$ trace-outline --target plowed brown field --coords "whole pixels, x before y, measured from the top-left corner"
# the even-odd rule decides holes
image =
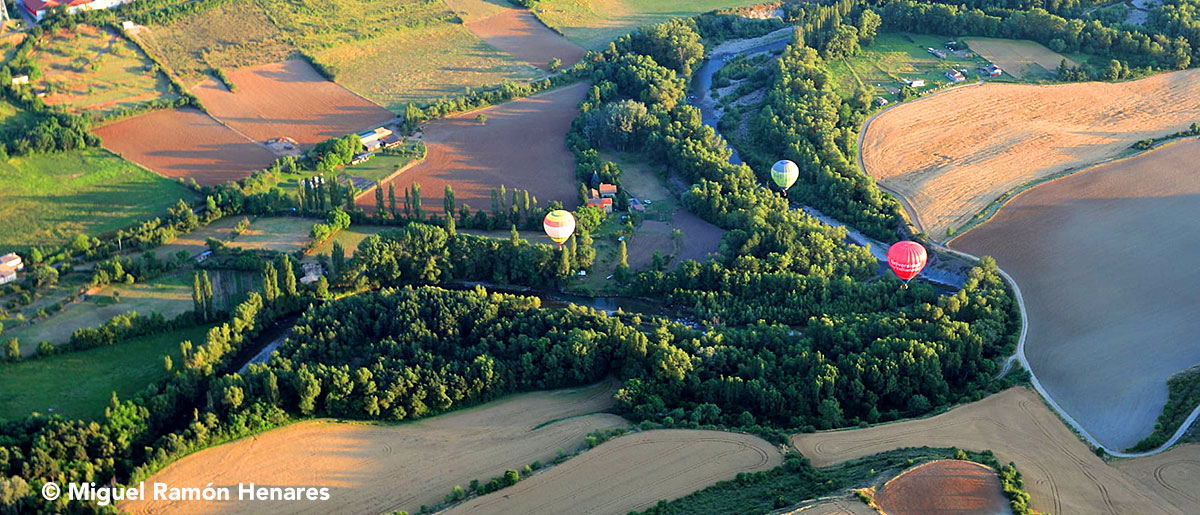
[[[529,10],[509,8],[482,19],[467,22],[465,26],[482,40],[496,48],[543,70],[547,70],[549,61],[555,58],[560,59],[563,66],[569,66],[579,61],[585,54],[584,49],[555,33],[535,18]]]
[[[202,112],[189,108],[156,111],[97,128],[93,131],[102,138],[104,147],[135,163],[169,178],[192,178],[202,185],[212,185],[249,176],[253,171],[267,167],[275,158],[274,154],[218,123]]]
[[[214,486],[231,488],[232,498],[237,499],[237,483],[255,482],[256,486],[306,486],[329,487],[330,500],[302,502],[172,502],[168,501],[126,502],[119,509],[136,514],[163,513],[320,513],[389,513],[398,509],[416,513],[422,505],[435,505],[457,485],[465,486],[473,479],[486,480],[537,461],[551,461],[559,449],[570,452],[581,446],[587,432],[626,425],[625,419],[609,414],[589,414],[612,406],[614,383],[603,383],[583,388],[516,395],[478,407],[407,424],[385,425],[323,421],[303,422],[196,453],[164,469],[146,482],[162,482],[174,487],[204,487],[211,482]]]
[[[1200,70],[1186,70],[1123,83],[1079,83],[1041,86],[991,83],[980,86],[959,87],[887,110],[871,121],[865,130],[862,153],[865,170],[883,185],[907,197],[917,211],[924,229],[934,238],[943,239],[950,228],[957,229],[1006,192],[1028,182],[1063,171],[1082,168],[1124,153],[1134,141],[1177,132],[1200,119]]]
[[[393,119],[395,115],[389,111],[320,76],[308,63],[298,59],[284,61],[226,72],[237,89],[232,93],[222,84],[214,79],[207,80],[192,89],[212,116],[259,143],[277,137],[289,137],[306,146],[313,145],[327,139],[365,130]]]
[[[889,515],[969,514],[980,515],[1011,513],[1011,507],[1003,492],[995,470],[973,462],[954,460],[940,460],[921,465],[908,470],[890,480],[874,494],[876,502]]]
[[[553,200],[560,200],[568,210],[577,205],[577,185],[574,178],[574,158],[565,143],[565,135],[578,111],[578,105],[590,86],[585,82],[498,105],[429,122],[423,126],[423,140],[428,148],[425,160],[391,179],[398,196],[415,182],[420,184],[424,206],[441,206],[445,185],[452,185],[458,206],[468,202],[473,210],[491,209],[491,189],[504,185],[530,191],[543,207]],[[358,199],[358,204],[367,211],[376,208],[373,195],[364,195]],[[479,113],[488,117],[486,123],[481,125],[474,120]]]
[[[757,437],[742,434],[694,430],[654,430],[616,438],[514,486],[467,502],[450,510],[448,514],[612,514],[646,509],[661,500],[681,497],[720,481],[731,479],[741,472],[754,472],[774,468],[782,463],[782,455],[773,445]]]
[[[897,448],[915,446],[953,446],[977,451],[992,450],[1001,463],[1014,462],[1023,475],[1026,489],[1031,493],[1033,509],[1058,515],[1081,514],[1109,514],[1196,513],[1195,507],[1188,509],[1176,506],[1097,457],[1046,407],[1035,392],[1026,388],[1013,388],[930,418],[883,425],[863,429],[794,435],[791,443],[818,468]]]

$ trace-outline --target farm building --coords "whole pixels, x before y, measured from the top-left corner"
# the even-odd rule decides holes
[[[324,275],[324,270],[322,265],[318,263],[306,263],[302,265],[303,276],[299,279],[302,284],[311,284],[317,281],[320,277]]]
[[[980,68],[980,74],[992,77],[996,77],[1001,76],[1003,72],[1002,69],[994,64],[988,65],[990,66]]]
[[[937,49],[931,47],[927,49],[928,53],[932,54],[940,59],[946,59],[946,53],[938,49]]]
[[[351,161],[351,166],[363,163],[371,159],[375,155],[372,153],[361,153],[355,155]]]
[[[590,207],[597,207],[602,209],[607,214],[611,214],[613,210],[613,203],[612,198],[590,198],[586,204]]]
[[[15,281],[17,277],[17,272],[24,269],[22,258],[18,255],[14,253],[10,253],[0,257],[0,284],[6,284]]]
[[[19,75],[12,77],[11,82],[12,86],[22,85],[26,85],[30,83],[29,75]]]
[[[905,80],[904,82],[909,86],[913,88],[918,88],[926,86],[925,80],[921,79],[914,79],[912,80]]]
[[[878,106],[883,106],[888,104],[889,102],[886,98],[882,97],[877,97],[875,100],[875,104]]]
[[[394,136],[393,131],[383,127],[378,127],[371,130],[357,133],[365,150],[369,152],[377,150],[383,147],[384,143],[383,139],[390,136]]]
[[[957,70],[950,70],[945,72],[945,76],[950,80],[955,83],[964,81],[966,79],[965,75],[961,72]]]
[[[598,196],[602,198],[610,198],[615,197],[617,192],[617,188],[614,184],[600,183],[598,190]]]
[[[123,4],[126,0],[67,0],[63,1],[55,0],[24,0],[23,5],[26,11],[36,20],[41,20],[51,8],[62,6],[66,6],[68,14],[75,14],[81,11],[90,10],[106,9],[118,6]]]

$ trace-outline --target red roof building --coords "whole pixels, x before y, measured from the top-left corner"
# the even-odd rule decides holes
[[[73,14],[83,10],[106,9],[125,3],[125,0],[71,0],[67,1],[53,0],[24,0],[23,5],[27,12],[37,20],[41,20],[47,13],[50,9],[61,6],[66,6],[69,13]]]
[[[604,197],[614,197],[617,192],[617,187],[612,184],[601,183],[599,186],[599,196]]]
[[[590,207],[596,207],[600,208],[607,214],[611,214],[613,210],[613,202],[611,198],[593,198],[588,200],[587,205]]]

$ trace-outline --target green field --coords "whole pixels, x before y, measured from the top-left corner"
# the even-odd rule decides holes
[[[872,96],[885,98],[891,101],[897,100],[896,94],[903,84],[901,80],[925,79],[926,86],[917,90],[922,91],[950,82],[944,74],[951,68],[965,68],[969,70],[965,83],[972,83],[978,80],[975,70],[977,66],[986,65],[987,61],[981,58],[957,57],[945,49],[945,44],[951,37],[894,33],[880,33],[872,46],[864,47],[861,53],[854,57],[830,62],[830,68],[834,72],[836,89],[844,96],[850,96],[860,84],[872,91]],[[941,59],[929,53],[926,48],[933,48],[947,52],[947,59]],[[1006,76],[994,80],[1013,80]]]
[[[364,178],[374,182],[380,182],[400,169],[418,160],[418,156],[408,155],[398,155],[378,154],[368,161],[357,165],[347,167],[340,173]]]
[[[497,84],[507,81],[529,80],[543,74],[538,70],[486,44],[461,25],[439,22],[420,27],[392,32],[375,38],[345,44],[315,53],[316,61],[334,72],[336,82],[361,95],[392,110],[399,110],[405,102],[425,103],[464,93],[465,89]]]
[[[309,235],[313,224],[321,221],[308,218],[284,217],[264,217],[253,220],[246,231],[227,242],[229,246],[242,248],[248,250],[270,250],[282,252],[291,252],[301,249],[310,239]]]
[[[133,108],[148,102],[162,99],[173,100],[179,96],[173,92],[165,75],[153,70],[154,63],[135,45],[123,37],[109,30],[80,24],[74,30],[65,30],[44,36],[38,43],[33,55],[44,76],[35,86],[46,91],[45,101],[52,105],[65,105],[72,112],[92,111],[101,114],[124,108]]]
[[[70,418],[101,418],[114,390],[120,399],[127,399],[153,381],[166,376],[162,356],[170,355],[177,366],[180,362],[179,342],[189,340],[197,344],[201,343],[208,328],[207,326],[133,339],[116,345],[57,355],[15,363],[0,363],[0,393],[0,419],[15,419],[36,411],[45,414],[51,412]]]
[[[762,2],[754,0],[695,0],[684,3],[658,0],[541,0],[533,10],[535,15],[549,26],[586,49],[599,50],[615,39],[639,27],[659,23],[673,18],[690,16],[712,10],[757,4]]]
[[[59,246],[78,233],[97,235],[165,214],[168,208],[182,198],[192,201],[196,195],[184,186],[138,167],[104,150],[91,149],[87,150],[0,159],[0,247],[3,251],[26,250],[32,246]]]
[[[346,256],[351,257],[360,242],[368,237],[379,233],[387,229],[394,228],[389,226],[372,226],[352,225],[351,227],[341,230],[333,236],[313,249],[304,260],[309,261],[315,261],[318,256],[330,254],[334,241],[341,243],[346,250]]]

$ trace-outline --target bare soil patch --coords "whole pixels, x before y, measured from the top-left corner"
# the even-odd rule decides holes
[[[856,498],[843,497],[819,502],[788,512],[784,515],[878,515],[877,511]]]
[[[298,59],[284,61],[227,72],[228,77],[236,87],[236,92],[231,92],[215,79],[206,80],[192,89],[212,115],[234,129],[259,142],[278,137],[290,137],[303,146],[310,146],[325,140],[368,129],[393,119],[395,114],[320,76],[308,63]]]
[[[1200,491],[1196,490],[1197,480],[1200,476],[1200,444],[1183,444],[1163,453],[1149,457],[1119,461],[1114,464],[1118,469],[1132,477],[1148,489],[1157,493],[1171,502],[1186,513],[1200,513]]]
[[[881,184],[907,197],[918,212],[924,229],[934,238],[944,238],[949,228],[960,228],[1001,195],[1025,183],[1063,171],[1082,168],[1125,153],[1133,142],[1179,131],[1200,119],[1200,70],[1187,70],[1124,83],[1080,83],[1053,85],[988,84],[956,88],[901,105],[880,114],[867,126],[862,147],[865,167]]]
[[[782,456],[773,445],[757,437],[742,434],[695,430],[657,430],[637,433],[616,438],[514,486],[467,502],[452,509],[447,513],[495,514],[516,513],[527,514],[554,514],[566,511],[577,514],[622,513],[649,508],[660,500],[678,498],[722,480],[732,479],[739,473],[767,470],[782,464]]]
[[[1022,473],[1035,510],[1057,514],[1185,513],[1154,492],[1148,490],[1092,453],[1044,404],[1036,392],[1026,388],[1013,388],[931,418],[901,422],[862,429],[794,435],[791,443],[818,468],[897,448],[915,446],[953,446],[977,451],[992,450],[1001,463],[1014,462]]]
[[[974,462],[955,460],[939,460],[912,468],[891,479],[875,492],[875,500],[884,511],[892,515],[963,514],[1000,514],[1011,513],[1011,507],[1003,492],[995,470]]]
[[[533,16],[530,10],[510,8],[482,19],[468,22],[465,26],[478,37],[492,46],[540,69],[547,70],[549,61],[556,58],[561,60],[563,66],[569,66],[581,60],[585,53],[584,49],[552,31]]]
[[[303,422],[193,454],[157,473],[147,482],[161,482],[182,487],[227,486],[235,491],[238,481],[273,486],[329,486],[330,500],[317,502],[176,502],[162,501],[123,503],[119,509],[136,514],[161,513],[389,513],[398,509],[416,513],[422,505],[436,505],[456,484],[465,486],[473,479],[486,480],[537,461],[550,462],[560,448],[568,453],[580,447],[589,431],[624,426],[625,420],[614,415],[595,413],[611,406],[615,383],[601,383],[590,387],[515,395],[478,407],[411,423],[392,425],[335,422],[327,420]]]
[[[249,176],[254,171],[265,167],[275,160],[274,154],[215,121],[206,114],[190,108],[157,111],[120,121],[94,130],[103,140],[104,147],[135,163],[169,178],[192,178],[202,185],[212,185]]]
[[[1168,396],[1167,377],[1200,361],[1200,346],[1195,345],[1200,329],[1200,270],[1195,267],[1200,238],[1200,184],[1195,165],[1200,157],[1200,141],[1193,138],[1126,160],[1110,163],[1036,187],[1013,199],[990,220],[953,241],[953,246],[978,255],[991,255],[1020,285],[1029,315],[1029,330],[1025,352],[1034,372],[1051,396],[1099,441],[1118,450],[1130,447],[1151,432]]]
[[[565,145],[565,135],[589,86],[584,82],[503,104],[430,122],[423,126],[423,137],[427,150],[426,159],[390,180],[399,196],[415,182],[420,184],[423,206],[441,206],[445,185],[451,184],[459,207],[465,202],[474,210],[491,208],[491,189],[504,185],[531,191],[543,207],[553,200],[561,201],[568,210],[578,205],[576,184],[574,178],[574,158]],[[358,204],[369,211],[375,209],[373,195],[358,198]],[[476,116],[482,114],[488,118],[485,124],[477,123]]]

